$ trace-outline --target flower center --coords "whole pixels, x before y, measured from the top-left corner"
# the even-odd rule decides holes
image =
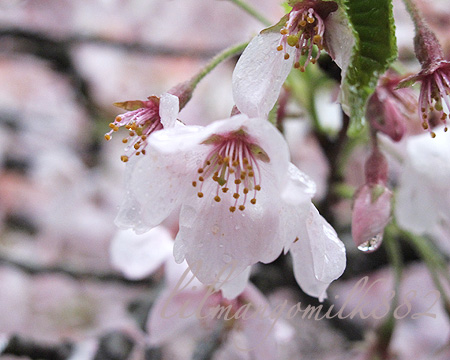
[[[420,114],[421,114],[422,126],[426,131],[431,129],[429,115],[428,117],[428,112],[436,111],[440,116],[439,120],[443,122],[446,125],[450,109],[450,77],[445,68],[441,70],[437,69],[433,74],[426,77],[422,81],[421,91],[419,97]],[[433,138],[437,135],[431,130],[431,134]],[[444,101],[447,109],[444,108],[443,101]],[[447,131],[447,125],[444,130]]]
[[[159,106],[152,101],[138,102],[145,106],[117,116],[114,121],[108,125],[111,129],[105,136],[106,141],[112,139],[112,133],[118,131],[120,127],[124,126],[129,131],[128,135],[122,139],[122,143],[127,144],[125,151],[129,155],[122,155],[120,159],[124,162],[128,162],[130,156],[137,155],[145,155],[148,136],[154,131],[163,129],[163,126],[160,121],[159,110]],[[130,150],[132,151],[130,155]]]
[[[306,67],[310,62],[314,64],[320,56],[320,52],[323,48],[324,23],[322,19],[313,8],[302,8],[300,9],[291,11],[288,19],[285,25],[279,32],[283,35],[277,48],[278,51],[284,51],[284,58],[289,59],[290,55],[286,52],[287,46],[296,47],[294,62],[294,67],[304,71]],[[300,61],[301,56],[306,56],[305,62],[301,66]]]
[[[261,172],[258,164],[258,160],[268,162],[269,158],[262,148],[255,144],[249,141],[248,137],[242,129],[227,135],[213,135],[202,144],[213,145],[212,150],[207,155],[202,167],[197,169],[198,177],[192,184],[195,187],[199,186],[199,190],[197,194],[200,199],[204,197],[203,189],[204,183],[210,179],[217,183],[215,192],[213,193],[215,202],[220,202],[223,196],[231,196],[234,203],[229,209],[230,212],[234,212],[238,209],[243,212],[249,198],[252,205],[256,204],[256,193],[261,190]]]

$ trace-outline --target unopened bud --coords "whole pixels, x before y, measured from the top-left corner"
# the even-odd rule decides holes
[[[366,184],[359,189],[355,195],[353,207],[352,220],[352,237],[359,250],[366,252],[372,252],[379,248],[382,242],[384,229],[390,220],[391,208],[391,203],[392,193],[387,187],[381,184],[371,185]]]

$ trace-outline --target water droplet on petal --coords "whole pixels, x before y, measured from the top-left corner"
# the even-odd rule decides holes
[[[223,244],[219,244],[219,248],[223,248],[225,246]]]
[[[212,226],[211,230],[213,235],[216,235],[219,231],[220,227],[219,229],[219,226],[216,224]]]
[[[374,237],[358,246],[358,249],[366,253],[370,253],[375,251],[376,250],[381,246],[383,239],[383,234],[381,233],[374,236]]]
[[[223,260],[225,263],[229,263],[232,259],[230,255],[228,254],[224,254],[223,256]]]

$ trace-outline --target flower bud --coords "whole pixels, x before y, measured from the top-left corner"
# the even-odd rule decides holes
[[[355,243],[359,250],[366,252],[372,252],[379,248],[382,242],[384,229],[390,220],[392,192],[383,184],[369,185],[365,184],[356,193],[353,206],[352,221],[352,236]]]

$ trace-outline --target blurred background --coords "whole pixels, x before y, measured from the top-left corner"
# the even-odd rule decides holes
[[[123,176],[125,165],[119,160],[123,147],[120,134],[107,143],[102,136],[109,130],[108,125],[121,111],[113,106],[114,102],[141,99],[160,94],[195,74],[212,56],[229,45],[248,40],[263,28],[259,23],[227,0],[0,0],[0,354],[6,346],[8,354],[0,355],[1,360],[24,359],[188,359],[195,344],[184,335],[162,349],[147,347],[142,331],[150,305],[157,295],[162,275],[159,271],[149,279],[129,281],[111,266],[109,258],[110,243],[117,231],[113,221],[123,194]],[[370,319],[365,321],[357,318],[353,320],[319,321],[300,319],[279,330],[280,359],[347,359],[370,342],[370,332],[378,323]],[[229,116],[232,107],[231,84],[233,60],[221,65],[200,84],[193,98],[180,115],[182,122],[193,124],[206,124]],[[440,349],[448,338],[449,324],[440,307],[436,306],[437,319],[426,318],[402,323],[396,331],[394,346],[401,359],[419,359]],[[349,270],[331,290],[332,294],[346,294],[360,277],[368,273],[376,277],[392,278],[383,250],[371,257],[349,249]],[[293,303],[314,300],[283,287],[272,291],[270,281],[286,284],[283,267],[276,263],[264,271],[273,275],[268,284],[263,281],[258,284],[272,302],[289,297]],[[305,152],[293,152],[293,157],[317,173],[318,183],[327,177],[327,165],[317,165],[327,161],[317,147],[316,139],[307,137],[298,147],[307,144]],[[424,294],[434,288],[423,266],[411,255],[411,265],[405,277],[405,294],[410,286]],[[247,0],[274,23],[284,14],[278,0]],[[339,208],[338,222],[347,223],[350,207],[348,202]],[[363,164],[356,155],[350,172],[360,172]],[[240,360],[239,354],[219,353],[216,358]],[[386,288],[382,287],[370,295],[374,303]],[[352,244],[347,232],[342,241]],[[332,109],[325,116],[337,113]]]

